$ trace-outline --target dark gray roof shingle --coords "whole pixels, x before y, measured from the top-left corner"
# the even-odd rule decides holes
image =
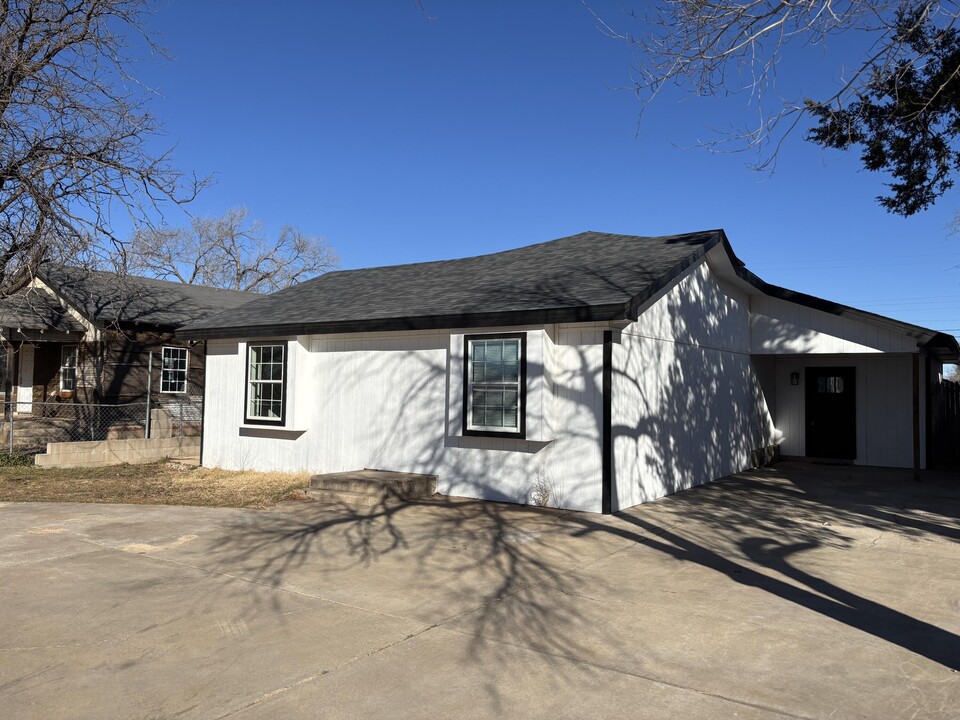
[[[0,327],[18,330],[49,330],[82,333],[85,327],[68,313],[67,309],[54,297],[44,290],[30,287],[0,300]]]
[[[611,319],[624,316],[629,302],[652,292],[725,237],[719,230],[679,235],[648,237],[588,232],[517,249],[461,259],[333,272],[259,299],[238,309],[213,315],[184,327],[179,334],[186,337],[233,337],[304,332],[406,329],[433,327],[474,327],[484,325]]]
[[[39,274],[42,280],[83,315],[99,324],[134,323],[174,328],[225,310],[234,309],[258,296],[252,293],[193,285],[136,276],[66,267],[43,267]]]

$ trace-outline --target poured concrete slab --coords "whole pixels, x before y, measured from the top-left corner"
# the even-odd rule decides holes
[[[960,696],[960,477],[931,475],[915,484],[907,472],[822,467],[789,462],[683,493],[610,517],[437,497],[371,507],[298,503],[268,511],[165,507],[34,504],[0,505],[0,712],[4,717],[367,718],[741,717],[746,718],[955,718]]]

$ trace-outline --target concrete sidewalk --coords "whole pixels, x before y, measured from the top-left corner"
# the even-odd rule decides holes
[[[614,518],[470,501],[440,500],[390,507],[322,509],[315,502],[262,511],[142,506],[7,504],[0,511],[0,716],[12,718],[595,718],[956,718],[960,692],[960,478],[944,475],[913,484],[907,472],[783,463],[641,506]]]

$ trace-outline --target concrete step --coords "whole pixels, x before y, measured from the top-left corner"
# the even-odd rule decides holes
[[[364,492],[325,490],[309,488],[305,491],[306,495],[321,503],[333,505],[345,505],[353,507],[372,507],[384,504],[388,505],[402,502],[402,500],[393,496],[376,495]]]
[[[386,499],[412,499],[431,496],[436,492],[437,476],[365,469],[357,471],[316,475],[311,478],[309,494],[319,500],[329,496],[333,501],[358,502],[357,497],[371,497],[369,504],[377,504]]]

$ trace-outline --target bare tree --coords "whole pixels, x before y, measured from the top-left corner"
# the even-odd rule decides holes
[[[144,228],[135,233],[126,256],[128,269],[135,272],[144,272],[158,278],[175,280],[185,283],[265,293],[284,288],[334,268],[338,261],[337,255],[322,238],[303,234],[292,226],[283,226],[275,240],[266,240],[261,223],[249,220],[247,208],[235,208],[216,218],[195,218],[189,228]]]
[[[141,23],[150,0],[0,0],[0,296],[22,287],[43,260],[82,262],[86,257],[112,251],[121,245],[110,229],[115,212],[136,222],[149,222],[165,204],[188,202],[205,182],[186,178],[171,166],[169,153],[153,154],[145,144],[157,134],[160,125],[145,107],[151,94],[131,77],[126,40],[135,36],[143,39],[151,50],[159,52]]]
[[[742,0],[658,0],[643,14],[629,13],[642,22],[636,35],[615,28],[616,23],[593,12],[604,32],[629,43],[636,51],[636,91],[646,105],[655,99],[665,85],[672,84],[697,95],[744,93],[758,112],[756,123],[730,133],[719,133],[702,145],[718,150],[755,150],[760,154],[755,169],[773,169],[783,139],[800,125],[806,125],[807,139],[824,147],[844,149],[859,145],[864,168],[891,173],[890,193],[877,200],[890,211],[908,216],[928,206],[952,186],[952,176],[960,167],[960,122],[960,40],[955,29],[959,11],[957,3],[928,0]],[[786,56],[799,63],[803,56],[786,54],[813,48],[821,51],[837,35],[845,36],[840,48],[855,53],[835,70],[836,85],[827,98],[785,97],[777,86],[777,68]]]

